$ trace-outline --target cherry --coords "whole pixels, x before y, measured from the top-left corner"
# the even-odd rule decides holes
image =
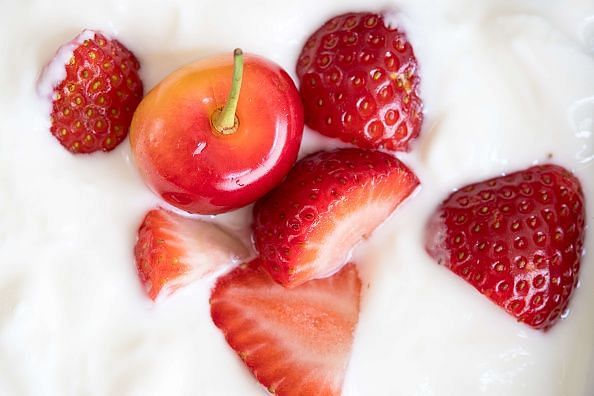
[[[281,67],[261,57],[249,54],[245,55],[237,48],[232,59],[226,56],[197,61],[174,72],[157,85],[143,100],[138,107],[131,124],[130,139],[134,159],[144,180],[151,189],[169,203],[187,212],[201,214],[218,214],[250,204],[268,192],[282,180],[296,160],[303,132],[303,108],[294,82]]]

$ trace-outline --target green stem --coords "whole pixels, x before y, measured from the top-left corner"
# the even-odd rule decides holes
[[[236,131],[237,123],[236,111],[242,83],[243,71],[243,53],[241,49],[238,48],[234,50],[234,63],[231,89],[226,103],[223,109],[218,113],[213,121],[213,125],[218,132],[225,134],[231,134]]]

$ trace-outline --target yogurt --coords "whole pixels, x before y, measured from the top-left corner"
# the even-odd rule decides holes
[[[141,182],[131,159],[127,141],[110,154],[72,156],[49,134],[48,103],[38,96],[35,85],[39,72],[57,49],[84,28],[99,29],[119,39],[135,53],[142,63],[142,76],[147,90],[176,68],[191,61],[238,47],[271,58],[294,75],[294,66],[303,42],[322,22],[339,13],[362,10],[387,11],[407,32],[419,59],[426,113],[423,133],[411,153],[398,156],[416,171],[423,188],[353,253],[365,283],[361,314],[344,390],[344,395],[495,396],[588,396],[594,388],[594,322],[594,311],[590,305],[594,294],[594,238],[588,229],[580,281],[565,318],[545,334],[520,324],[462,280],[429,258],[421,243],[426,219],[444,197],[459,185],[551,160],[573,170],[584,184],[588,224],[594,223],[594,3],[590,0],[543,1],[529,0],[300,0],[204,1],[108,0],[94,3],[69,0],[29,0],[3,3],[0,18],[0,316],[0,395],[260,395],[266,393],[236,356],[210,319],[208,299],[214,279],[201,280],[155,305],[146,297],[138,280],[132,254],[138,226],[145,212],[160,203]],[[213,219],[246,235],[251,208]],[[302,154],[339,144],[307,130]]]

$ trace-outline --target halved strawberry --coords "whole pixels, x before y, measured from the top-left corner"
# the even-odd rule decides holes
[[[354,265],[350,264],[331,277],[312,281],[290,290],[285,289],[274,282],[260,265],[259,259],[241,266],[219,279],[210,299],[212,320],[221,329],[228,343],[237,353],[258,380],[269,392],[279,396],[304,395],[334,396],[340,394],[352,347],[353,335],[359,317],[361,283]]]
[[[249,255],[245,246],[237,239],[213,223],[187,218],[163,209],[156,209],[148,212],[138,231],[138,239],[134,249],[137,267],[140,278],[150,298],[154,300],[161,294],[170,294],[179,288],[188,284],[209,274],[221,271]]]
[[[254,243],[261,256],[262,264],[276,281],[287,287],[293,287],[312,279],[328,276],[344,265],[353,246],[366,237],[392,213],[399,204],[415,190],[419,183],[413,172],[397,159],[382,152],[357,149],[343,149],[330,152],[319,152],[308,156],[299,161],[280,185],[257,203],[254,208]]]
[[[567,306],[577,282],[583,246],[585,215],[583,195],[579,180],[568,171],[558,165],[539,165],[517,172],[466,186],[450,195],[441,205],[429,221],[426,238],[426,247],[431,256],[469,282],[479,291],[520,321],[538,329],[545,329],[555,324]]]
[[[101,33],[85,29],[76,38],[59,49],[54,58],[43,70],[39,88],[45,96],[52,96],[51,132],[66,149],[73,153],[91,153],[97,151],[111,151],[127,136],[133,114],[143,95],[143,85],[138,73],[140,65],[133,53],[117,40],[108,38]]]

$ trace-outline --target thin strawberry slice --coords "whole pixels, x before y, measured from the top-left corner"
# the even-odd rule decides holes
[[[399,204],[415,190],[419,183],[413,172],[397,159],[385,153],[358,149],[342,149],[330,152],[319,152],[304,158],[296,164],[283,183],[256,204],[254,210],[254,237],[255,245],[261,256],[262,264],[276,281],[287,287],[293,287],[312,279],[328,276],[345,264],[352,249],[357,243],[371,234],[376,227],[389,217]]]
[[[213,223],[187,218],[163,209],[156,209],[149,211],[138,231],[138,239],[134,250],[139,277],[151,299],[156,300],[159,295],[169,295],[178,289],[210,274],[221,272],[248,256],[248,252],[245,246],[237,239]]]
[[[257,259],[249,264],[240,266],[227,275],[219,279],[211,295],[211,316],[216,326],[220,328],[229,344],[237,353],[260,383],[266,387],[270,393],[281,396],[304,395],[340,395],[352,347],[353,335],[359,317],[361,284],[355,265],[349,263],[342,270],[331,277],[312,281],[293,289],[288,290],[275,283],[260,265]]]

